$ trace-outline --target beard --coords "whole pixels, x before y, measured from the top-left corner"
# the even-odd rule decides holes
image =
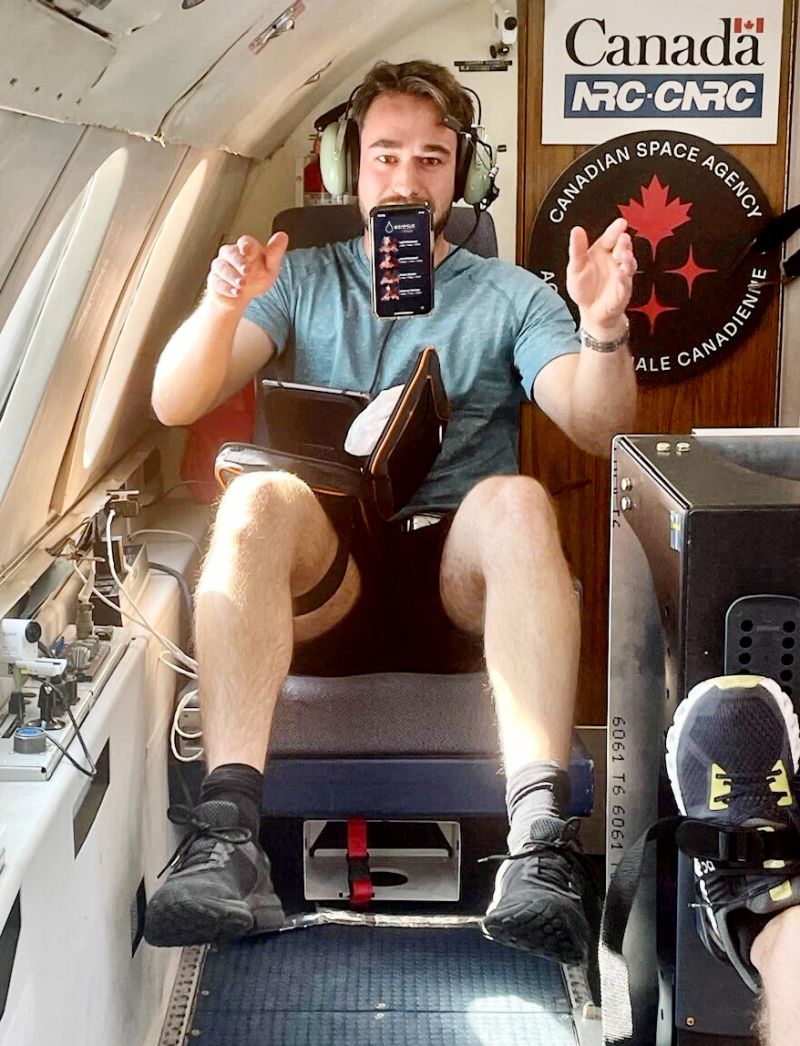
[[[444,211],[439,215],[434,209],[433,218],[433,230],[434,240],[438,239],[443,233],[449,219],[453,205],[451,200]],[[381,200],[378,206],[393,204],[402,204],[408,206],[412,206],[422,203],[426,203],[430,205],[430,201],[422,199],[409,199],[398,197],[392,197]],[[358,204],[365,231],[369,229],[369,212],[359,197]]]

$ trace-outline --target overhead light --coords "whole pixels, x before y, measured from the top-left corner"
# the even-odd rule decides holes
[[[305,9],[305,3],[301,0],[297,0],[287,8],[250,42],[249,47],[252,53],[259,54],[269,41],[295,28],[295,20]]]
[[[182,0],[182,8],[186,10],[195,7],[204,2],[204,0]]]

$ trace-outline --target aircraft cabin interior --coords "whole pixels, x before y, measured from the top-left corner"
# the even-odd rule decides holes
[[[0,0],[0,1046],[601,1046],[779,1046],[800,1041],[800,1012],[779,1031],[754,936],[800,903],[795,642],[800,626],[800,162],[797,0],[761,0],[752,9],[723,0],[605,0]],[[303,626],[352,582],[357,527],[424,540],[443,533],[431,594],[479,660],[451,660],[422,610],[396,615],[431,655],[349,670],[350,640],[335,641],[313,664],[268,659],[280,620],[302,647]],[[243,867],[268,897],[238,932],[157,931],[159,893],[194,868]],[[247,512],[268,491],[315,522],[291,552],[282,600],[254,599],[232,627],[222,575],[257,595],[237,548],[288,548],[299,523],[261,528]],[[279,270],[311,308],[310,337],[332,361],[292,375],[269,312],[232,305],[257,277],[267,297]],[[211,689],[253,710],[237,716],[239,752],[255,750],[274,673],[279,689],[266,759],[215,758],[253,808],[252,830],[208,773]],[[185,365],[171,387],[186,411],[165,406],[165,349],[208,306],[239,363],[209,400],[209,374]],[[527,700],[555,733],[555,685],[575,699],[574,724],[544,777],[514,738],[515,665],[526,665]],[[434,95],[387,90],[359,110],[361,92],[376,63],[436,63],[465,88],[471,117],[446,114]],[[575,952],[541,913],[490,919],[511,888],[525,890],[529,870],[581,914],[589,940]],[[508,575],[481,557],[459,620],[445,573],[458,550],[502,546],[507,534],[519,563]],[[555,539],[558,600],[534,576],[543,567],[522,490]],[[730,717],[729,755],[702,754],[703,700]],[[381,577],[385,602],[420,596],[423,575],[414,561]],[[515,854],[515,820],[530,806],[558,832]],[[745,710],[764,706],[777,733],[763,774],[753,762],[768,730]],[[460,504],[415,502],[431,468]],[[415,349],[391,380],[379,377],[393,336]],[[408,116],[432,121],[432,143],[403,152]],[[702,759],[711,797],[689,800],[690,758]],[[361,130],[386,112],[402,128],[366,142]],[[377,361],[371,388],[350,359]],[[575,437],[582,417],[601,434],[593,441]],[[421,186],[384,171],[385,154]],[[525,597],[495,610],[498,590]],[[752,814],[755,793],[776,816]],[[259,652],[244,677],[241,649]],[[228,713],[216,697],[217,735]]]

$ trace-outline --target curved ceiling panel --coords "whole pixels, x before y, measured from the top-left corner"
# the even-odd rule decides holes
[[[93,124],[199,147],[215,147],[260,159],[274,151],[302,118],[344,78],[389,43],[458,6],[458,0],[295,0],[202,0],[187,8],[177,0],[48,0],[3,0],[0,18],[0,66],[10,74],[0,77],[0,107],[70,123]],[[294,29],[272,37],[268,28],[288,10],[294,15]],[[261,36],[262,49],[250,47]]]
[[[175,107],[161,127],[165,140],[193,144],[218,144],[233,152],[262,159],[275,151],[285,140],[301,119],[350,73],[371,58],[378,58],[382,47],[404,36],[422,22],[434,21],[459,4],[460,0],[427,0],[423,7],[418,0],[372,0],[367,5],[361,0],[306,0],[306,9],[297,20],[294,31],[272,39],[257,56],[250,51],[247,39],[237,42],[200,84]]]

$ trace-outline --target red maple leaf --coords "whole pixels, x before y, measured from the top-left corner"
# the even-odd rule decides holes
[[[654,259],[658,242],[672,235],[674,230],[692,219],[687,215],[693,203],[682,203],[678,196],[667,203],[670,187],[661,185],[655,174],[649,185],[641,188],[642,203],[632,198],[627,205],[618,204],[618,210],[638,236],[648,241],[651,245]]]

